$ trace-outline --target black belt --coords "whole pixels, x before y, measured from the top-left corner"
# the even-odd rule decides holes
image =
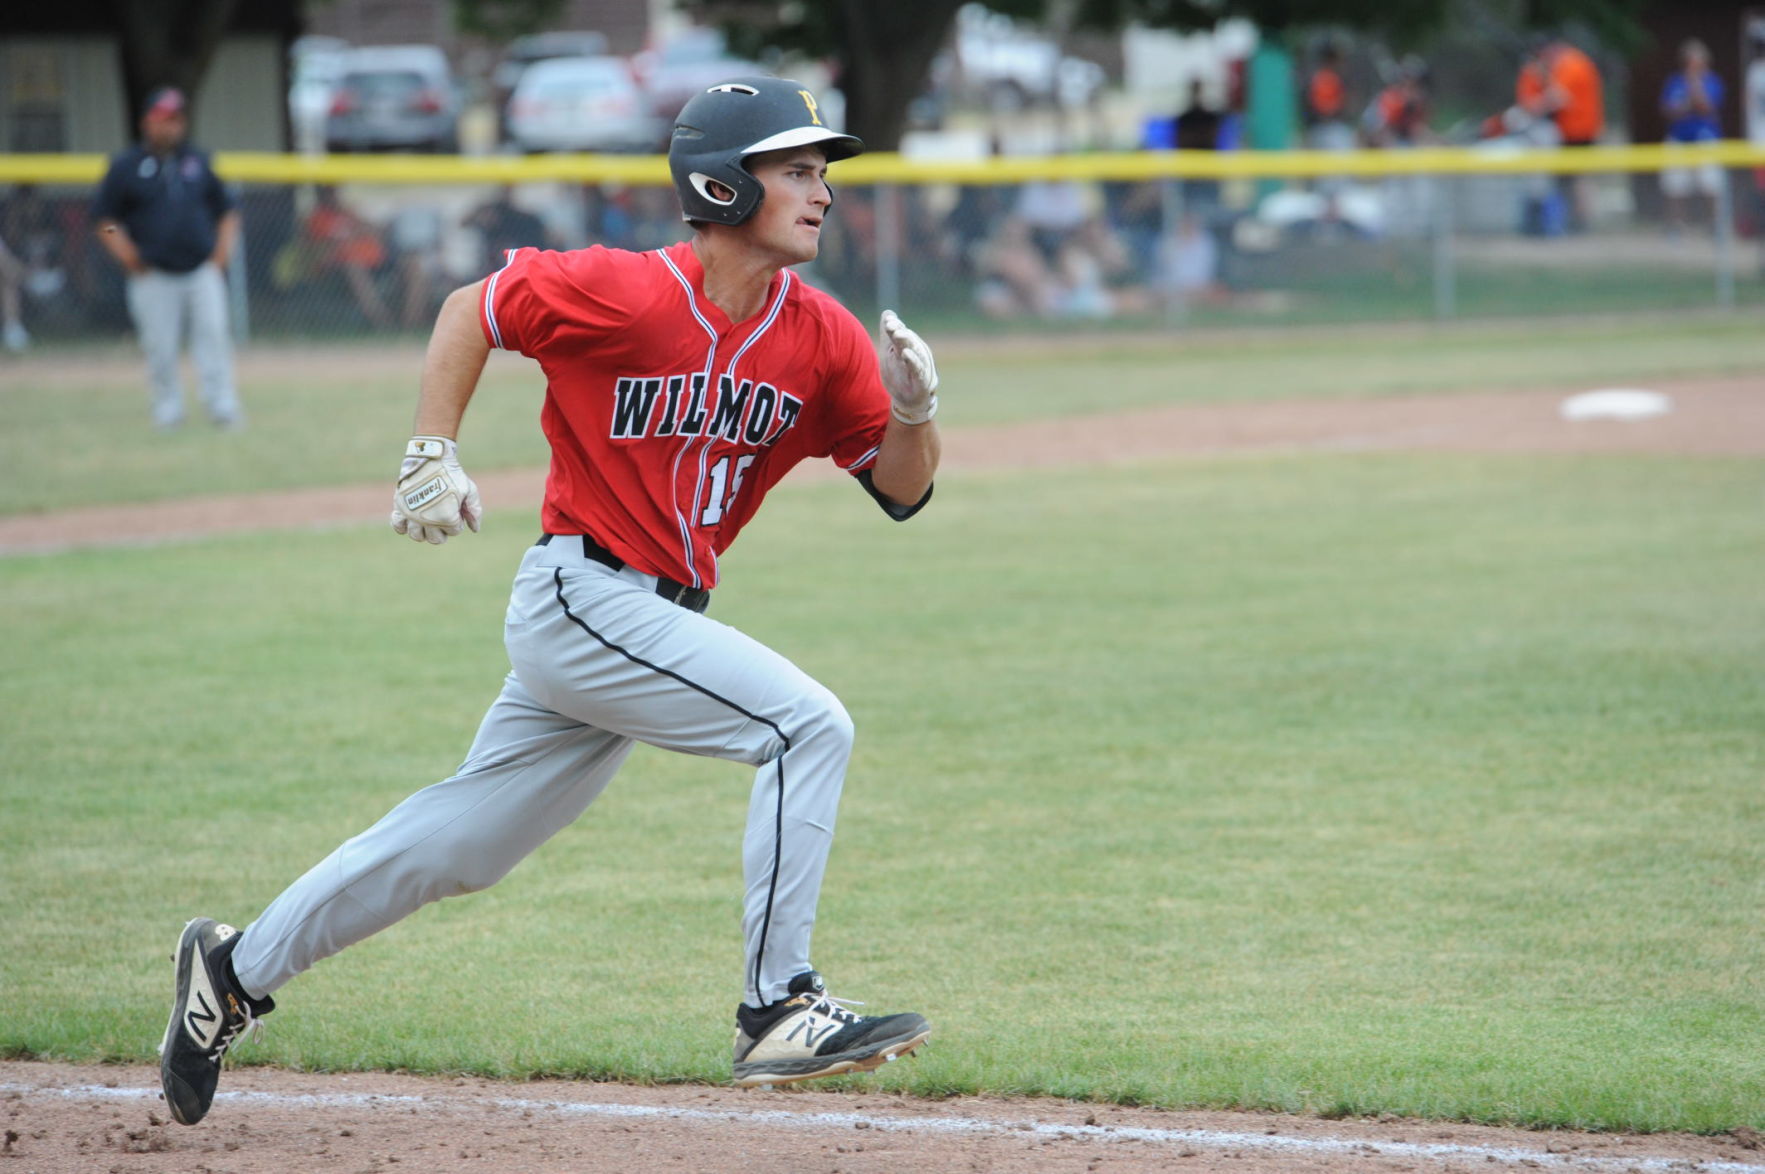
[[[696,613],[702,613],[707,609],[711,591],[701,588],[693,588],[668,578],[657,577],[655,592],[666,600]],[[587,535],[580,535],[583,556],[617,571],[629,565]],[[543,546],[548,545],[556,535],[547,533],[542,535],[537,544]]]

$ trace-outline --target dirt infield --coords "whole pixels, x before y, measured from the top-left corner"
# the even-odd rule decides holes
[[[1669,380],[1654,387],[1672,396],[1674,411],[1646,420],[1564,420],[1559,412],[1564,390],[1336,400],[1192,405],[946,432],[944,469],[951,471],[1121,462],[1237,452],[1410,450],[1472,452],[1634,453],[1749,455],[1765,454],[1765,389],[1748,379]],[[387,485],[372,485],[191,499],[0,518],[0,555],[45,552],[100,545],[156,543],[229,531],[352,524],[383,519],[389,509]],[[475,474],[488,507],[537,506],[543,486],[541,469]],[[793,471],[792,480],[838,475],[823,461]]]
[[[1305,1172],[1463,1171],[1515,1168],[1642,1174],[1765,1174],[1765,1143],[1749,1130],[1716,1137],[1521,1131],[1392,1119],[1331,1121],[1266,1114],[1167,1112],[1041,1099],[928,1101],[877,1093],[541,1082],[514,1084],[383,1075],[320,1076],[250,1068],[229,1072],[210,1117],[192,1129],[168,1123],[153,1069],[0,1062],[0,1170],[25,1174],[147,1173],[262,1174],[310,1171],[528,1174],[543,1171],[871,1174],[948,1171],[1145,1174],[1156,1171]]]

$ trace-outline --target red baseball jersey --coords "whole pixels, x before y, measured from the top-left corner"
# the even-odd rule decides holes
[[[889,418],[889,402],[870,337],[848,310],[784,269],[775,276],[759,314],[735,324],[703,294],[703,268],[689,242],[639,254],[597,246],[566,252],[519,249],[483,286],[480,321],[489,343],[538,360],[549,382],[540,420],[552,451],[542,514],[546,533],[587,533],[633,567],[696,587],[715,587],[718,558],[753,515],[767,491],[802,459],[828,456],[853,475],[872,466]]]

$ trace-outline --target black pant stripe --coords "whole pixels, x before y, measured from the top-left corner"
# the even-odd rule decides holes
[[[641,666],[667,677],[771,729],[784,745],[786,753],[792,748],[791,740],[776,722],[757,714],[678,673],[648,661],[613,642],[574,613],[565,596],[561,569],[554,568],[554,580],[557,599],[565,617],[606,648]],[[759,998],[763,956],[769,928],[781,862],[782,840],[782,817],[785,780],[781,755],[776,761],[778,791],[775,809],[775,839],[771,875],[759,942],[753,965],[753,986]]]

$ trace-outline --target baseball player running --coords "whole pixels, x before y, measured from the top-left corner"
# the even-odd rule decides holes
[[[800,460],[826,456],[848,471],[894,520],[906,520],[927,502],[939,456],[935,363],[927,345],[887,311],[881,360],[852,314],[796,277],[789,266],[813,260],[832,199],[826,164],[858,154],[863,144],[822,124],[814,95],[794,81],[755,77],[714,86],[685,105],[673,130],[669,164],[693,239],[654,252],[513,250],[498,273],[448,296],[426,354],[415,425],[397,481],[391,523],[396,532],[436,545],[480,524],[479,494],[457,458],[456,433],[492,346],[535,357],[548,380],[540,423],[552,449],[539,542],[526,552],[514,581],[504,633],[512,669],[456,775],[413,795],[298,879],[241,932],[202,917],[185,926],[176,954],[176,995],[162,1046],[162,1084],[173,1117],[193,1125],[209,1110],[228,1045],[274,1005],[271,995],[318,961],[398,921],[429,901],[489,887],[582,811],[610,782],[636,741],[747,763],[757,768],[743,844],[745,996],[735,1013],[734,1081],[745,1086],[872,1070],[921,1046],[931,1027],[918,1013],[861,1017],[829,993],[810,961],[811,933],[854,731],[846,711],[829,691],[770,648],[702,614],[719,579],[718,560],[774,485]]]

